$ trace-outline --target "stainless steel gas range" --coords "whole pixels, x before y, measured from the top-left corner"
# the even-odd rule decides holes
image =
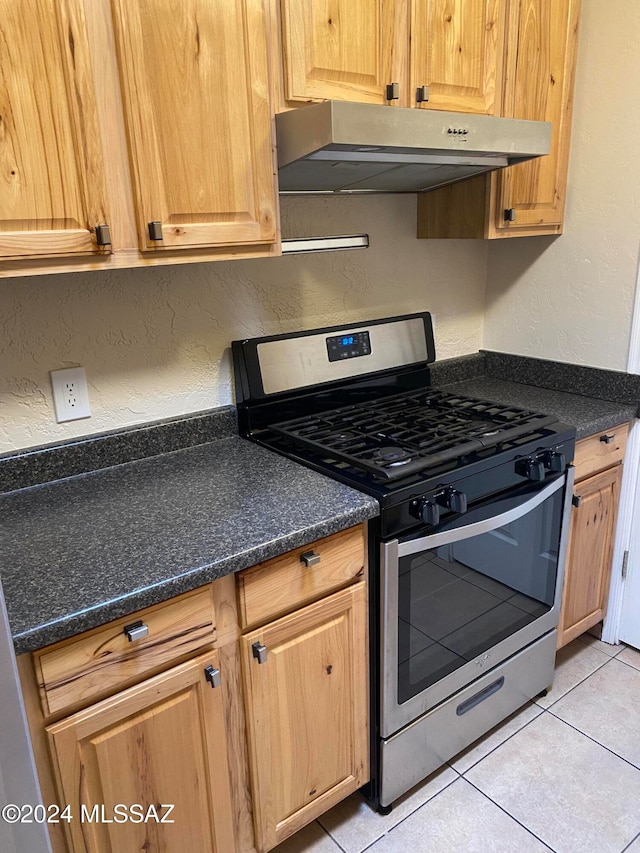
[[[237,400],[241,434],[378,499],[381,517],[370,525],[370,588],[372,779],[365,792],[379,811],[389,811],[395,799],[552,683],[572,484],[575,430],[546,415],[431,388],[429,364],[436,358],[430,314],[419,314],[233,342]]]

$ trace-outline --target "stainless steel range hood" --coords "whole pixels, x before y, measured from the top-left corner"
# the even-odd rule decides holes
[[[487,116],[335,101],[329,101],[276,114],[280,193],[302,193],[421,192],[549,153],[552,124]]]

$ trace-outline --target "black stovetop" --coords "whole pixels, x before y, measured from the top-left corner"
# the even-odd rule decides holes
[[[271,431],[290,442],[301,454],[310,453],[321,456],[329,468],[331,459],[363,472],[376,481],[400,481],[415,473],[436,469],[446,463],[455,468],[457,461],[477,454],[489,448],[503,447],[524,436],[533,436],[556,421],[555,417],[450,393],[427,387],[374,400],[340,407],[319,413],[270,424]]]

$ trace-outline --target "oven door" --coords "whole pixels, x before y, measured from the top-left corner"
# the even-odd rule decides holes
[[[402,538],[381,544],[381,735],[386,738],[558,625],[574,470],[571,466],[566,473],[540,483],[528,483],[473,508],[439,527],[433,535]]]

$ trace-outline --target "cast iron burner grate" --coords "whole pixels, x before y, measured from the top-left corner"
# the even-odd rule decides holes
[[[406,392],[367,403],[345,406],[315,415],[302,417],[271,425],[273,431],[290,439],[296,444],[347,462],[384,480],[396,480],[422,470],[531,434],[557,421],[555,417],[428,388],[421,391]]]

